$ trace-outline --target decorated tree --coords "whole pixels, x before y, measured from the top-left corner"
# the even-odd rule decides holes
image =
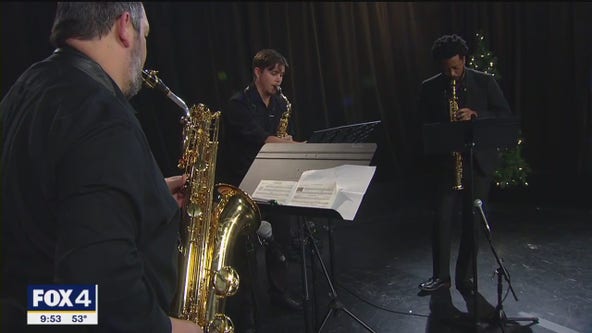
[[[508,148],[500,150],[502,162],[500,166],[494,173],[494,180],[497,186],[502,189],[521,186],[528,186],[527,178],[532,170],[522,156],[522,149],[524,141],[520,132],[519,137],[516,147]],[[482,31],[475,34],[474,53],[468,57],[468,67],[490,74],[498,81],[502,79],[497,67],[497,59],[488,48],[487,41]]]
[[[484,72],[490,74],[495,77],[497,81],[501,81],[501,76],[497,68],[497,59],[488,48],[487,42],[485,38],[483,33],[477,32],[475,35],[475,46],[473,52],[473,54],[469,56],[468,66],[476,70]]]

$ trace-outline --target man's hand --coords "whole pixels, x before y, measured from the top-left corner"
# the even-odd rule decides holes
[[[180,175],[178,176],[174,176],[166,178],[165,177],[165,181],[174,199],[176,200],[180,209],[185,203],[185,197],[184,186],[187,180],[187,175]]]
[[[472,120],[470,119],[475,118],[478,116],[477,112],[474,111],[469,108],[463,108],[459,110],[458,110],[456,114],[456,119],[459,120]]]
[[[177,319],[175,318],[169,317],[169,318],[171,322],[171,333],[203,333],[203,330],[198,326],[194,323],[190,321]]]
[[[265,143],[297,143],[297,141],[294,141],[291,135],[287,135],[287,136],[281,138],[276,136],[269,136],[266,138]]]

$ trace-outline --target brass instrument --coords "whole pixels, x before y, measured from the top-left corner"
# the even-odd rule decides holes
[[[178,165],[188,177],[186,185],[187,202],[182,209],[182,223],[179,262],[179,282],[176,296],[173,305],[173,316],[195,322],[206,332],[235,332],[232,320],[224,314],[225,298],[236,293],[239,286],[239,277],[236,271],[228,265],[231,250],[238,235],[243,232],[254,233],[259,226],[261,219],[259,208],[249,195],[238,188],[227,184],[214,184],[218,139],[220,111],[213,113],[202,103],[183,110],[187,113],[183,118],[183,151]],[[175,96],[156,76],[157,72],[143,70],[143,80],[148,86],[158,88],[182,108],[186,104],[175,101]]]
[[[455,190],[461,190],[464,188],[462,182],[463,167],[462,154],[459,152],[453,152],[452,155],[454,160],[455,166],[455,182],[452,189]],[[450,121],[453,122],[458,121],[457,117],[457,113],[459,109],[458,101],[458,97],[456,93],[456,80],[452,78],[451,84],[451,88],[452,92],[451,97],[449,100],[449,109]]]
[[[286,96],[282,93],[282,90],[280,86],[277,86],[277,89],[280,96],[286,103],[287,104],[286,109],[283,113],[281,117],[279,122],[276,136],[282,138],[288,136],[287,130],[288,128],[289,117],[291,116],[291,104],[288,100]]]
[[[170,99],[182,109],[186,118],[190,117],[190,113],[189,109],[184,101],[172,92],[162,81],[158,76],[158,71],[152,70],[148,70],[144,69],[142,72],[142,78],[145,85],[151,88],[159,90],[162,92]]]

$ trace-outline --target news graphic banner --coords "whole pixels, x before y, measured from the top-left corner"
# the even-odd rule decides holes
[[[98,285],[66,285],[54,284],[52,285],[28,285],[27,325],[98,325]]]

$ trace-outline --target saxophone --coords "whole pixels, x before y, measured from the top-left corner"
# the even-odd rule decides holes
[[[280,86],[277,86],[277,89],[280,96],[286,103],[286,109],[283,113],[281,117],[279,122],[277,131],[276,136],[282,138],[286,137],[289,134],[287,133],[289,117],[291,116],[291,104],[288,100],[286,96],[282,93],[282,90]]]
[[[219,332],[229,333],[234,331],[232,320],[224,314],[225,298],[234,295],[239,289],[239,275],[227,262],[231,260],[230,252],[239,233],[254,233],[259,226],[261,219],[259,208],[247,193],[229,184],[214,184],[219,129],[220,111],[212,113],[206,105],[200,103],[188,109],[183,101],[171,92],[157,76],[157,71],[143,70],[143,81],[150,87],[159,89],[183,109],[185,113],[182,119],[183,129],[183,150],[178,165],[188,177],[185,187],[188,199],[182,210],[181,242],[179,248],[179,280],[177,292],[173,305],[172,315],[178,318],[193,321],[207,333]]]
[[[463,165],[462,156],[460,152],[453,152],[452,155],[454,160],[455,166],[455,171],[454,169],[455,177],[455,182],[452,188],[454,190],[461,190],[464,188],[462,183]],[[456,80],[452,78],[451,85],[452,95],[449,101],[449,111],[450,121],[453,122],[458,121],[456,117],[457,113],[459,109],[458,101],[458,97],[456,93]]]

